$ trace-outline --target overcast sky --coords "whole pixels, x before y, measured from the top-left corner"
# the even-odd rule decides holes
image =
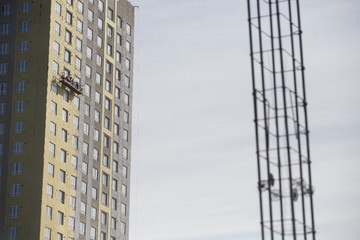
[[[141,6],[136,12],[136,29],[133,126],[130,240],[260,240],[260,221],[258,196],[252,95],[246,1],[242,0],[132,0],[132,4]],[[355,240],[360,236],[360,83],[359,75],[360,65],[360,2],[356,0],[303,0],[301,6],[310,132],[311,153],[313,170],[315,220],[318,240]]]

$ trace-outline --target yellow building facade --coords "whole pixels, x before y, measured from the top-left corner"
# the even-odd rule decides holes
[[[0,239],[42,239],[49,240],[98,239],[105,240],[128,239],[129,207],[129,177],[131,153],[132,84],[134,7],[126,0],[65,0],[7,1],[0,1],[0,187]]]

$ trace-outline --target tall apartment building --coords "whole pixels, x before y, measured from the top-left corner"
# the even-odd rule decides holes
[[[0,215],[0,240],[18,239],[23,240],[69,240],[80,239],[123,240],[128,239],[129,207],[129,188],[131,121],[134,7],[126,0],[0,0]]]

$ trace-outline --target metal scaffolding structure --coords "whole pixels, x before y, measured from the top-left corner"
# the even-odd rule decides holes
[[[309,144],[309,137],[302,44],[302,34],[300,18],[299,0],[248,0],[248,14],[251,56],[251,61],[256,139],[256,147],[258,171],[258,186],[260,202],[261,228],[262,240],[269,239],[273,240],[278,239],[286,240],[295,239],[315,240],[313,196],[314,191],[311,176],[311,164]]]

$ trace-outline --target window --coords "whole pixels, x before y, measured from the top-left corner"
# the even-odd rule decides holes
[[[88,155],[89,149],[88,143],[84,142],[83,143],[83,153],[86,155]]]
[[[0,123],[0,135],[3,136],[5,131],[5,124],[4,123]]]
[[[105,128],[110,130],[110,119],[108,117],[104,117],[104,126]]]
[[[98,122],[99,124],[100,120],[100,112],[96,110],[95,111],[94,118],[95,122]]]
[[[0,156],[3,156],[4,152],[4,144],[0,144]]]
[[[65,49],[64,56],[64,60],[69,63],[71,63],[71,52],[69,50]]]
[[[126,59],[125,64],[126,69],[129,70],[130,70],[131,65],[130,67],[130,61],[127,57]]]
[[[71,44],[72,40],[72,33],[70,31],[66,30],[65,33],[65,41],[70,44]]]
[[[92,194],[91,194],[93,199],[97,200],[97,194],[98,190],[94,187],[92,187]]]
[[[84,114],[87,116],[91,115],[90,114],[90,105],[86,104],[84,106]]]
[[[124,122],[128,123],[129,121],[129,115],[125,110],[123,113],[123,118]]]
[[[13,154],[15,155],[22,154],[23,152],[23,147],[24,143],[22,142],[16,142],[14,143],[13,144]]]
[[[58,35],[60,35],[61,29],[61,27],[59,23],[55,21],[54,30],[55,28],[55,33]]]
[[[95,148],[93,148],[93,159],[97,161],[98,161],[99,157],[99,150]]]
[[[120,63],[121,63],[121,54],[118,50],[116,53],[116,61]],[[121,78],[116,79],[118,80]]]
[[[18,235],[19,229],[18,227],[9,227],[8,230],[8,235],[7,240],[14,240],[18,239]]]
[[[96,62],[99,67],[103,66],[102,65],[102,57],[98,54],[97,53]]]
[[[107,206],[108,204],[108,195],[106,193],[102,192],[101,201],[102,204]]]
[[[80,71],[81,71],[81,59],[80,58],[76,56],[75,59],[75,68]]]
[[[17,65],[17,72],[26,72],[27,70],[28,65],[28,61],[24,60],[25,61],[19,61]]]
[[[13,176],[17,176],[22,174],[22,163],[14,163],[13,165],[12,163],[11,171],[11,175]]]
[[[109,182],[109,175],[103,172],[102,175],[102,184],[106,186],[108,186]]]
[[[60,44],[58,42],[54,41],[53,48],[55,53],[58,55],[60,54]]]
[[[57,75],[59,72],[59,64],[55,61],[53,61],[53,73],[55,73]]]
[[[111,8],[108,8],[107,15],[109,19],[113,21],[114,20],[114,16],[113,11]]]
[[[81,201],[80,208],[80,212],[85,215],[86,213],[86,203],[85,203]]]
[[[65,183],[66,179],[66,176],[65,171],[60,169],[60,171],[59,178],[60,182]]]
[[[91,207],[91,218],[95,220],[96,220],[97,214],[97,209],[95,207]]]
[[[128,141],[128,132],[125,128],[123,131],[123,139],[126,141]]]
[[[92,41],[93,39],[93,33],[92,29],[88,28],[87,31],[87,35],[88,39]]]
[[[17,218],[19,217],[19,213],[20,207],[19,205],[14,205],[16,206],[10,206],[9,208],[9,212],[8,217],[11,218]]]
[[[114,115],[118,117],[120,116],[120,107],[116,105],[114,105]]]
[[[97,36],[97,46],[100,48],[104,47],[103,46],[103,39],[99,36]]]
[[[85,174],[87,174],[88,170],[88,164],[86,162],[82,162],[82,172]]]
[[[77,178],[76,177],[71,175],[71,187],[76,190],[77,186]]]
[[[102,78],[101,74],[97,73],[96,74],[96,84],[101,85],[102,79]]]
[[[22,13],[26,13],[30,12],[30,10],[31,2],[29,1],[25,1],[27,2],[22,2],[20,6],[20,12]]]
[[[93,168],[92,175],[93,179],[98,180],[98,169],[97,168]]]
[[[78,12],[82,14],[83,12],[83,3],[79,0],[78,1],[77,7],[78,11]]]
[[[62,119],[63,121],[68,122],[68,111],[66,109],[62,109]]]
[[[122,183],[121,191],[122,195],[126,197],[127,195],[127,186],[123,184]]]
[[[52,177],[54,177],[54,165],[50,163],[48,163],[48,175]]]
[[[81,52],[82,50],[82,41],[78,38],[76,38],[76,49]]]
[[[89,124],[85,123],[83,125],[84,134],[89,135]]]
[[[101,232],[100,236],[100,240],[106,240],[107,239],[106,234],[105,232]]]
[[[96,239],[96,228],[92,227],[90,227],[90,239],[92,240]]]
[[[131,43],[128,41],[126,41],[126,51],[130,53],[131,51]]]
[[[53,198],[53,186],[49,184],[47,186],[47,195],[49,198]]]
[[[116,179],[112,179],[112,189],[113,191],[117,191],[118,187],[118,181]]]
[[[112,67],[113,67],[111,63],[108,61],[106,61],[106,71],[107,73],[112,74]]]
[[[77,31],[81,33],[82,33],[83,29],[83,22],[79,19],[77,19]]]
[[[125,75],[124,84],[126,87],[130,87],[130,77],[126,76]]]
[[[103,30],[103,20],[100,18],[98,18],[98,28],[102,30]]]
[[[75,226],[75,218],[71,216],[69,216],[69,219],[68,226],[70,230],[74,230]]]
[[[59,191],[59,202],[63,204],[64,204],[65,198],[65,192],[60,190]]]
[[[101,211],[101,216],[100,220],[101,224],[107,225],[108,214],[105,212]]]
[[[5,4],[1,6],[1,16],[9,16],[11,13],[11,5],[9,4]]]
[[[119,34],[117,34],[116,41],[117,45],[120,46],[122,45],[122,36]]]
[[[86,67],[86,76],[89,78],[91,78],[91,66],[90,68],[87,64]]]
[[[96,128],[94,131],[94,140],[97,142],[99,142],[100,136],[100,134],[98,130]]]
[[[51,240],[51,229],[50,229],[46,227],[45,230],[44,234],[45,240]]]
[[[21,22],[20,23],[20,33],[29,32],[29,28],[30,22],[28,21],[23,21]]]
[[[86,227],[85,223],[81,222],[80,223],[80,233],[81,235],[85,235],[85,229]]]
[[[73,116],[73,124],[76,129],[80,128],[79,127],[79,117],[75,116]]]
[[[0,95],[5,95],[7,92],[7,83],[0,83]]]
[[[60,211],[58,211],[58,224],[63,225],[64,221],[64,213]]]
[[[111,204],[111,208],[114,210],[117,210],[117,199],[116,198],[112,198]]]
[[[107,53],[109,56],[113,56],[113,49],[112,45],[108,44],[107,45]]]
[[[105,104],[104,102],[105,108],[106,110],[110,110],[111,108],[111,100],[109,98],[105,97]]]
[[[46,206],[46,218],[50,220],[52,219],[52,207],[48,206]]]
[[[57,1],[55,4],[55,10],[57,14],[61,16],[61,6]]]
[[[1,36],[8,35],[9,35],[10,31],[10,24],[1,24],[0,27],[0,34]]]
[[[56,136],[56,124],[54,122],[50,122],[50,134],[54,136]]]
[[[101,0],[99,0],[98,7],[99,11],[102,12],[103,12],[104,4]]]
[[[72,154],[72,159],[71,164],[72,162],[72,167],[75,169],[77,169],[77,157],[73,155]]]
[[[10,195],[11,197],[15,197],[20,196],[21,192],[21,185],[19,184],[11,184],[10,187]]]
[[[85,85],[84,90],[84,94],[88,97],[92,96],[91,95],[91,89],[90,85],[86,84]]]
[[[116,218],[112,217],[111,218],[111,224],[110,224],[112,229],[116,230],[116,222],[117,222]]]
[[[91,22],[93,22],[94,18],[94,15],[93,10],[92,12],[89,8],[88,11],[88,20]]]
[[[7,55],[9,52],[9,43],[4,43],[0,44],[0,55]]]
[[[75,109],[79,109],[80,105],[80,101],[79,97],[74,96],[73,100],[74,102],[74,106],[77,108]]]
[[[0,66],[0,75],[6,75],[8,71],[8,63],[1,63]]]
[[[87,58],[92,59],[92,49],[91,48],[87,46],[87,52],[86,50],[87,56]]]
[[[18,93],[25,92],[26,86],[26,81],[19,81],[17,82],[16,83],[16,93]]]
[[[128,24],[126,24],[126,33],[129,35],[131,35],[131,26]]]
[[[66,156],[67,154],[66,150],[62,149],[60,151],[60,161],[65,162],[66,162]]]
[[[68,11],[66,11],[66,22],[71,25],[72,25],[72,13]]]
[[[101,94],[100,93],[96,91],[95,94],[95,102],[99,104],[100,104],[101,100]]]
[[[5,106],[6,108],[5,103],[0,103],[0,115],[5,115],[5,110],[6,112]]]
[[[128,159],[128,149],[124,147],[123,148],[123,159],[126,159],[124,160]]]
[[[119,144],[118,143],[114,141],[113,144],[113,152],[117,154],[119,153]]]
[[[75,210],[76,206],[76,198],[75,197],[70,195],[70,208],[74,210]]]
[[[127,210],[126,209],[126,204],[122,203],[121,204],[121,213],[122,215],[126,215]]]
[[[73,5],[73,0],[67,0],[67,2],[69,5]]]
[[[82,181],[81,184],[81,191],[83,194],[87,194],[87,183],[86,183]]]
[[[118,163],[115,159],[114,161],[113,159],[112,166],[114,172],[118,172]]]
[[[55,102],[51,101],[51,112],[56,115],[57,115],[57,104]]]
[[[103,156],[103,165],[107,167],[109,167],[110,163],[109,162],[109,155],[108,157],[105,153]]]
[[[49,151],[50,155],[54,157],[55,155],[55,144],[54,144],[50,142],[49,143]]]
[[[126,234],[126,224],[124,222],[120,222],[120,231],[122,234]]]
[[[106,146],[108,148],[110,145],[110,140],[109,136],[108,136],[104,134],[103,144],[105,148]]]
[[[28,51],[29,49],[29,41],[21,41],[20,40],[18,49],[20,53],[23,53]]]
[[[120,128],[118,124],[114,123],[113,130],[113,131],[115,135],[119,135],[119,128]]]
[[[129,105],[129,95],[125,93],[124,96],[124,103],[127,105]]]
[[[109,25],[107,25],[107,36],[111,38],[113,37],[113,28]]]

